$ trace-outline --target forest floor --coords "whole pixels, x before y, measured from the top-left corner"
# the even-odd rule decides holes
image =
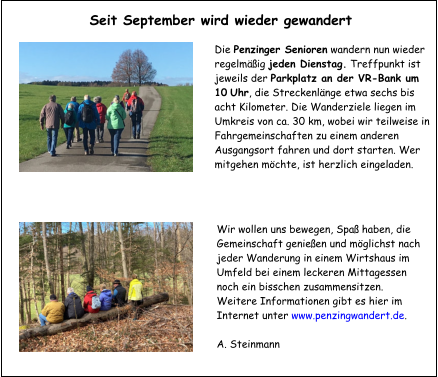
[[[138,314],[138,320],[133,321],[133,313],[123,318],[96,323],[91,323],[87,326],[49,336],[38,337],[19,341],[19,352],[193,352],[193,306],[157,305],[152,307],[139,309]]]

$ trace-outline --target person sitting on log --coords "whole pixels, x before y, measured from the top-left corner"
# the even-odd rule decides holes
[[[73,288],[69,287],[68,289],[67,287],[67,297],[64,303],[65,306],[64,319],[68,320],[69,319],[78,319],[82,317],[85,313],[84,309],[83,309],[80,297],[75,293]]]
[[[112,299],[112,295],[110,290],[106,289],[106,285],[105,284],[101,284],[100,287],[101,293],[99,297],[101,302],[101,311],[106,311],[111,309]]]
[[[125,305],[126,305],[126,290],[121,284],[120,280],[116,279],[113,283],[114,292],[112,296],[112,307],[121,307]]]
[[[59,323],[63,322],[64,318],[64,314],[65,308],[64,304],[62,302],[58,302],[56,295],[52,294],[50,297],[50,301],[43,309],[39,315],[40,322],[42,326]]]
[[[90,313],[98,313],[100,310],[101,306],[101,302],[99,298],[91,286],[87,286],[87,293],[84,298],[84,311]]]
[[[134,320],[137,320],[137,307],[141,304],[143,299],[142,294],[142,286],[141,282],[136,278],[139,277],[135,274],[133,274],[132,277],[133,280],[130,283],[129,293],[128,298],[128,302],[130,301],[134,311]]]

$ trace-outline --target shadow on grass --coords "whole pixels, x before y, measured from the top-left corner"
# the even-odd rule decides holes
[[[60,157],[68,159],[72,157],[85,157],[90,160],[91,163],[94,156],[95,157],[109,157],[113,156],[115,158],[112,153],[108,152],[109,153],[95,153],[92,155],[85,155],[82,153],[78,154],[74,153],[58,153],[57,151],[57,156],[55,157]],[[124,153],[123,151],[119,151],[119,155],[116,157],[137,157],[146,158],[151,156],[147,156],[144,154],[134,154]],[[44,156],[46,154],[40,154],[42,155],[36,157]],[[157,156],[155,155],[150,155],[153,156]]]
[[[161,136],[158,136],[154,137],[150,137],[149,141],[152,142],[157,142],[164,141],[168,142],[177,143],[184,140],[192,140],[193,142],[193,137],[173,137]]]
[[[19,116],[19,120],[22,121],[26,121],[28,120],[33,121],[37,121],[38,123],[39,119],[39,116],[31,115],[20,114]]]

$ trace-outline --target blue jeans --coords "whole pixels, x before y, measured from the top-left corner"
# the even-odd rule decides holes
[[[123,129],[109,129],[109,130],[111,137],[111,153],[114,154],[118,154],[118,149],[121,135],[123,131]]]
[[[90,145],[94,146],[95,142],[95,130],[93,129],[83,128],[83,140],[84,150],[88,152],[88,136],[90,136]]]
[[[104,123],[100,123],[102,124],[97,125],[97,139],[99,140],[103,140],[104,132]]]
[[[67,145],[71,145],[72,144],[73,136],[74,127],[67,127],[69,128],[64,127],[64,131],[67,141]]]
[[[46,317],[41,313],[40,312],[39,317],[41,326],[45,326],[45,325],[47,321]]]
[[[139,113],[132,113],[131,117],[132,123],[132,132],[134,139],[136,135],[139,136],[140,136],[141,128],[141,122],[142,112],[137,112]]]
[[[51,155],[55,155],[56,153],[56,149],[58,133],[58,129],[46,129],[47,131],[47,143],[48,151]]]

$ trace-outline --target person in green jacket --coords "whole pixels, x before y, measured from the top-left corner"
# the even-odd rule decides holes
[[[67,141],[67,149],[68,149],[72,148],[73,134],[77,120],[77,114],[75,110],[74,109],[74,105],[70,103],[64,112],[65,114],[65,119],[63,127]]]
[[[115,156],[119,155],[118,149],[120,140],[124,127],[124,120],[126,117],[126,113],[124,108],[120,104],[118,98],[114,98],[112,103],[108,109],[105,117],[107,120],[107,127],[110,133],[111,137],[111,153]]]
[[[142,285],[140,281],[138,280],[138,276],[135,274],[133,274],[132,277],[133,280],[130,282],[129,289],[128,301],[130,301],[134,312],[134,320],[137,320],[137,307],[141,304],[143,299],[142,294]]]

